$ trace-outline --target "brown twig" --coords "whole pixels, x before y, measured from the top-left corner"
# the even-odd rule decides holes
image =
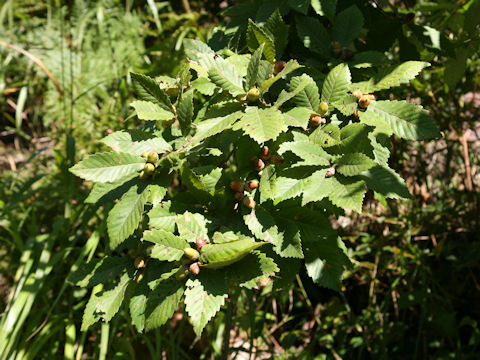
[[[449,124],[449,127],[455,135],[458,141],[462,144],[463,150],[463,154],[465,166],[465,176],[466,174],[465,184],[467,191],[472,192],[473,190],[473,184],[471,174],[471,167],[470,160],[469,156],[468,143],[466,139],[466,131],[462,130],[462,136],[460,136],[452,125],[453,124]]]

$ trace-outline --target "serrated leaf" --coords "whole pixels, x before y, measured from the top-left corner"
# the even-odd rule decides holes
[[[361,174],[362,172],[371,168],[376,165],[375,161],[371,159],[365,155],[361,153],[349,153],[344,155],[336,161],[336,171],[341,174],[345,176],[353,176]]]
[[[275,165],[267,165],[264,169],[262,175],[260,179],[259,187],[260,197],[260,204],[270,199],[272,199],[275,192],[276,175],[275,174]]]
[[[200,77],[195,80],[191,82],[192,87],[202,94],[204,95],[211,96],[213,95],[216,87],[216,85],[208,80],[208,78],[204,77]]]
[[[96,295],[101,293],[102,285],[97,285],[92,291],[89,300],[86,305],[83,313],[82,320],[81,331],[87,331],[90,326],[91,326],[99,320],[100,320],[101,316],[96,309],[98,302],[99,297]]]
[[[297,88],[301,87],[301,90],[297,92],[293,98],[294,103],[298,106],[308,108],[314,111],[318,111],[318,107],[320,102],[319,97],[319,93],[318,88],[315,82],[310,76],[304,74],[297,77],[293,77],[290,82],[290,91],[295,92]]]
[[[319,201],[327,197],[330,192],[334,191],[334,185],[331,181],[327,181],[326,174],[327,169],[325,169],[314,172],[310,177],[308,177],[305,181],[303,192],[302,201],[302,207],[310,202]]]
[[[129,130],[125,131],[118,131],[111,134],[101,140],[101,142],[110,147],[115,151],[133,154],[140,155],[144,152],[155,151],[159,153],[167,152],[172,150],[171,147],[162,137],[153,135],[139,130]]]
[[[215,60],[214,66],[211,67],[208,72],[210,80],[218,86],[227,91],[234,97],[245,93],[242,82],[242,78],[233,64],[224,59],[218,56]]]
[[[366,190],[364,181],[349,178],[345,178],[335,175],[325,180],[323,184],[333,190],[328,195],[328,197],[333,204],[343,209],[349,209],[361,213],[363,200]]]
[[[224,304],[227,297],[227,289],[224,277],[222,272],[204,270],[194,279],[190,279],[186,282],[185,299],[185,309],[191,319],[195,333],[200,336],[203,330],[212,317],[217,313]]]
[[[296,17],[296,28],[298,36],[302,42],[305,47],[310,50],[325,57],[329,57],[330,55],[331,38],[327,30],[319,20],[315,18],[309,17]]]
[[[134,263],[125,257],[110,256],[100,259],[93,260],[88,263],[82,265],[74,272],[69,276],[68,281],[73,283],[78,286],[85,287],[90,287],[105,283],[110,280],[115,278],[116,276],[125,271],[128,266]]]
[[[215,244],[207,244],[203,246],[199,260],[201,268],[202,267],[213,269],[219,269],[234,263],[240,260],[245,256],[252,251],[267,243],[265,242],[257,242],[249,237],[245,237],[238,240],[225,243]]]
[[[188,133],[192,122],[194,112],[193,103],[193,98],[194,90],[189,90],[184,93],[180,102],[178,106],[177,113],[177,117],[180,124],[181,129],[184,136]]]
[[[330,153],[335,154],[342,154],[354,152],[361,152],[368,155],[372,155],[372,146],[370,140],[368,136],[373,129],[373,128],[364,124],[358,123],[350,123],[342,128],[340,131],[340,143],[330,147],[326,150]]]
[[[422,70],[430,65],[429,63],[420,61],[408,61],[404,63],[399,65],[391,70],[387,70],[387,73],[381,73],[375,77],[375,81],[373,85],[373,90],[375,91],[387,89],[407,83],[411,80],[415,78]]]
[[[344,10],[338,14],[335,18],[333,26],[333,39],[339,42],[345,47],[349,46],[353,40],[357,38],[363,26],[364,18],[362,13],[357,6],[353,5]]]
[[[198,145],[202,141],[207,138],[215,135],[231,127],[242,115],[242,113],[238,111],[226,116],[210,119],[203,121],[197,125],[196,129],[196,133],[191,142],[192,146]]]
[[[145,231],[143,235],[144,240],[155,243],[152,249],[150,257],[163,261],[177,261],[181,259],[184,253],[184,249],[190,246],[185,240],[166,231],[158,229],[152,229],[154,230]]]
[[[283,235],[279,231],[274,219],[268,212],[260,207],[258,206],[248,214],[244,216],[245,224],[256,238],[262,241],[266,241],[274,244],[275,249],[281,249],[277,248],[283,243]]]
[[[352,115],[357,110],[358,104],[358,100],[356,96],[352,95],[345,95],[340,102],[337,102],[333,104],[335,108],[337,108],[343,115],[348,116]]]
[[[103,203],[115,200],[121,197],[132,185],[138,181],[138,175],[134,173],[112,183],[95,183],[89,195],[85,200],[85,203]]]
[[[184,287],[182,282],[175,280],[175,275],[173,272],[170,277],[160,282],[156,287],[149,295],[147,299],[146,310],[146,316],[145,327],[147,331],[160,327],[169,320],[177,309],[184,293]]]
[[[327,76],[323,84],[322,91],[321,100],[330,104],[340,102],[347,94],[350,89],[351,80],[351,76],[349,68],[346,64],[339,64],[330,71]]]
[[[411,198],[411,195],[403,179],[392,169],[378,165],[363,172],[360,176],[366,183],[369,189],[372,189],[387,198],[392,198],[396,199],[401,198]]]
[[[161,108],[160,106],[152,102],[138,100],[131,103],[130,105],[134,108],[138,118],[142,120],[170,120],[176,116],[171,112]]]
[[[270,76],[273,72],[274,68],[274,64],[273,64],[266,60],[261,60],[259,66],[257,77],[256,85],[260,88],[263,83],[268,79],[270,78]]]
[[[171,111],[173,108],[169,97],[156,81],[150,77],[142,74],[134,73],[129,73],[134,81],[135,88],[137,93],[141,99],[152,102],[158,104],[162,108],[167,111]]]
[[[238,240],[240,238],[233,231],[229,231],[227,232],[216,232],[213,234],[212,241],[215,244],[225,243]]]
[[[308,125],[310,116],[314,112],[310,109],[305,108],[301,107],[296,107],[284,113],[283,113],[287,126],[298,127],[302,127],[300,128],[306,129]]]
[[[120,280],[113,289],[106,291],[95,295],[98,297],[97,301],[96,310],[106,322],[109,322],[118,311],[123,301],[126,289],[129,284],[131,279],[128,273],[125,273],[120,279]]]
[[[136,230],[141,219],[144,207],[148,199],[149,191],[144,191],[137,186],[132,186],[115,205],[109,213],[107,220],[107,226],[110,242],[109,244],[111,249],[114,249],[130,236]]]
[[[176,221],[179,233],[185,239],[190,242],[194,242],[199,237],[203,238],[207,238],[207,220],[201,214],[197,213],[191,213],[187,211],[183,215],[179,215]]]
[[[309,79],[305,78],[304,79],[296,84],[294,89],[292,89],[292,83],[290,83],[290,89],[293,91],[289,92],[282,90],[277,99],[277,100],[274,105],[275,108],[280,108],[284,103],[293,98],[305,88],[309,83]]]
[[[147,283],[147,278],[148,277],[144,276],[134,289],[129,301],[129,308],[130,314],[132,321],[136,328],[138,332],[143,332],[145,325],[145,316],[147,301],[147,295],[149,295],[149,289]]]
[[[268,91],[269,88],[277,81],[288,74],[302,67],[296,60],[289,60],[282,71],[276,75],[272,77],[267,78],[261,85],[260,88],[260,92],[263,94]]]
[[[305,161],[302,165],[322,165],[326,166],[330,164],[331,156],[318,144],[308,141],[308,137],[305,140],[301,141],[285,142],[280,145],[278,152],[279,154],[283,154],[285,152],[290,151]]]
[[[145,165],[145,161],[142,157],[126,153],[117,152],[113,152],[109,153],[99,153],[89,156],[70,168],[70,171],[75,175],[89,181],[100,182],[114,182],[121,179],[142,169]]]
[[[338,0],[311,0],[311,5],[314,9],[317,14],[321,16],[326,16],[331,22],[334,18],[336,9],[337,1]]]
[[[340,143],[340,129],[334,123],[330,123],[318,128],[309,136],[309,141],[322,147],[330,147],[336,145]]]
[[[254,140],[260,144],[270,140],[275,140],[280,134],[288,129],[287,125],[285,123],[283,115],[279,110],[272,108],[260,109],[257,107],[247,107],[244,114],[239,121],[235,124],[234,129],[241,129]]]
[[[277,59],[281,58],[287,44],[289,35],[288,32],[288,26],[284,22],[279,11],[278,7],[267,20],[264,25],[263,28],[267,34],[271,34],[273,38],[274,45],[275,51],[275,55]]]
[[[404,101],[375,101],[368,106],[367,111],[375,113],[383,119],[390,127],[395,135],[408,140],[422,140],[436,138],[440,137],[441,135],[431,118],[428,112],[421,107],[413,103],[408,103]]]
[[[271,35],[259,26],[249,19],[248,23],[247,36],[247,44],[251,52],[258,48],[260,44],[264,44],[263,53],[268,61],[272,63],[275,61],[275,57],[276,55],[274,41],[272,35]]]
[[[262,43],[258,49],[254,52],[249,62],[247,70],[246,82],[246,86],[247,90],[253,88],[258,81],[258,75],[264,44]]]
[[[171,213],[170,210],[171,205],[171,201],[166,201],[155,205],[148,213],[149,221],[149,225],[150,225],[158,229],[161,229],[173,233],[175,229],[175,221],[177,217],[177,213]]]
[[[235,264],[227,268],[227,273],[226,277],[240,286],[250,289],[257,287],[265,279],[271,276],[279,270],[274,261],[263,253],[259,251],[254,251]]]

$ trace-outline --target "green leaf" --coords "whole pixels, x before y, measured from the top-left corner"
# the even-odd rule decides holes
[[[332,190],[328,193],[328,197],[333,204],[343,209],[349,209],[361,213],[363,200],[366,190],[364,181],[350,178],[344,178],[336,175],[324,180],[324,186],[328,187]]]
[[[117,284],[113,289],[103,292],[98,296],[96,308],[96,312],[100,313],[103,319],[108,323],[118,311],[123,301],[126,289],[129,284],[131,279],[128,273],[125,273]]]
[[[249,62],[247,70],[246,83],[247,90],[253,88],[258,81],[258,75],[264,44],[262,43],[258,49],[254,52]]]
[[[361,153],[348,153],[343,156],[336,161],[336,171],[341,174],[345,176],[353,176],[361,174],[362,172],[371,168],[376,165],[375,161],[371,159],[365,155]]]
[[[329,33],[323,25],[318,19],[310,17],[302,17],[298,16],[296,19],[296,27],[297,33],[304,46],[311,51],[321,55],[325,57],[329,57],[331,49],[331,39]]]
[[[224,304],[227,297],[227,289],[223,272],[215,271],[202,270],[198,276],[194,279],[190,279],[186,282],[185,299],[185,309],[191,319],[195,333],[200,336],[203,330],[212,317],[217,313]]]
[[[327,169],[323,169],[315,172],[309,177],[305,181],[303,192],[302,202],[302,206],[303,206],[311,202],[319,201],[327,197],[330,192],[334,191],[332,182],[327,180],[326,175]]]
[[[411,198],[410,193],[403,179],[393,170],[383,166],[378,165],[363,172],[360,176],[366,183],[369,189],[371,189],[387,198],[392,198],[396,199],[401,198]]]
[[[222,268],[238,261],[252,251],[267,243],[265,242],[257,242],[251,238],[243,237],[245,238],[225,243],[215,244],[208,244],[203,246],[199,260],[201,267],[216,269]]]
[[[196,129],[196,133],[191,142],[192,146],[198,145],[202,141],[207,138],[217,134],[229,128],[242,116],[242,112],[238,111],[229,115],[221,117],[214,118],[203,121],[197,125]]]
[[[334,18],[336,9],[337,1],[338,0],[311,0],[311,5],[314,9],[317,14],[321,16],[326,16],[331,22]]]
[[[290,82],[290,92],[295,92],[299,87],[300,89],[293,98],[294,103],[298,106],[308,108],[316,112],[318,111],[318,107],[320,102],[319,97],[319,91],[317,86],[314,80],[309,76],[303,73],[303,75],[292,78]]]
[[[254,140],[260,144],[270,140],[275,140],[280,134],[288,129],[287,125],[285,123],[283,115],[279,110],[272,108],[260,109],[257,107],[247,107],[245,113],[234,127],[234,130],[241,129]]]
[[[225,243],[235,241],[239,239],[238,235],[237,235],[232,231],[228,231],[226,232],[215,232],[212,238],[213,243],[216,244]]]
[[[408,140],[422,140],[435,138],[439,138],[441,134],[432,120],[428,112],[421,107],[413,103],[408,103],[404,101],[375,101],[368,106],[367,111],[375,113],[389,125],[395,135]]]
[[[141,219],[145,203],[147,202],[149,193],[141,189],[137,186],[132,186],[115,205],[109,213],[107,220],[107,227],[110,240],[110,248],[114,249],[130,236],[136,230]]]
[[[429,63],[420,61],[408,61],[392,69],[388,69],[386,73],[381,73],[375,77],[375,82],[373,85],[373,90],[375,91],[387,89],[407,83],[411,80],[415,78],[422,70],[430,65]]]
[[[340,130],[337,126],[332,123],[330,123],[318,128],[309,136],[309,141],[315,144],[317,144],[323,147],[330,147],[336,145],[340,143]]]
[[[183,95],[177,110],[177,117],[180,124],[181,129],[184,136],[188,133],[191,125],[194,113],[193,100],[193,96],[194,92],[193,89],[185,92]]]
[[[248,23],[247,38],[247,44],[251,52],[258,48],[260,44],[264,44],[263,53],[268,61],[272,63],[275,62],[275,57],[276,55],[274,41],[272,36],[266,31],[249,19]]]
[[[215,90],[216,86],[214,83],[210,82],[210,80],[204,77],[200,77],[195,80],[191,82],[192,87],[202,94],[204,95],[211,96],[213,95]]]
[[[199,237],[204,238],[208,238],[207,231],[207,220],[201,214],[197,213],[191,213],[187,211],[183,215],[179,215],[176,221],[179,233],[185,239],[190,242],[194,242]]]
[[[146,161],[142,157],[126,153],[120,153],[113,152],[109,153],[99,153],[89,156],[69,169],[72,173],[86,180],[97,182],[114,182],[139,171],[144,167]]]
[[[307,128],[311,114],[314,113],[311,109],[300,107],[296,107],[284,113],[283,113],[285,121],[287,126],[298,127],[305,129]]]
[[[162,108],[153,102],[137,100],[131,103],[131,105],[135,110],[138,118],[142,120],[169,120],[175,117],[173,113]]]
[[[260,251],[254,251],[232,266],[231,266],[226,269],[226,277],[240,286],[248,289],[252,289],[260,285],[263,280],[271,276],[276,272],[280,270],[279,269],[273,260]]]
[[[129,301],[129,306],[130,314],[132,321],[136,328],[138,332],[143,332],[145,325],[145,316],[147,301],[147,297],[149,294],[149,289],[147,283],[147,276],[144,276],[134,289]]]
[[[259,187],[260,197],[260,204],[268,200],[273,198],[275,191],[276,176],[275,173],[275,165],[267,165],[264,169],[262,175],[260,179]]]
[[[288,74],[302,67],[296,60],[289,60],[282,71],[276,75],[272,77],[267,78],[262,84],[260,88],[260,92],[263,94],[268,91],[268,90],[274,83],[282,78]]]
[[[302,165],[321,165],[328,166],[330,163],[331,156],[318,144],[309,141],[307,136],[304,140],[298,140],[291,142],[285,142],[280,145],[278,152],[280,154],[290,151],[305,161]]]
[[[341,101],[334,104],[335,108],[337,108],[343,115],[348,116],[353,115],[355,111],[358,107],[358,100],[356,96],[352,95],[345,95],[341,100]]]
[[[135,183],[139,181],[137,173],[134,173],[112,183],[95,183],[89,195],[85,200],[85,203],[102,203],[109,202],[115,200],[119,198]]]
[[[131,260],[125,257],[109,256],[101,259],[89,261],[91,262],[82,265],[74,272],[69,276],[68,281],[82,287],[90,287],[106,283],[110,280],[115,278],[124,271],[128,266],[134,264]]]
[[[363,26],[364,18],[362,13],[357,6],[353,5],[344,10],[338,14],[335,18],[333,26],[333,39],[339,42],[345,47],[349,46],[358,36]]]
[[[154,230],[145,231],[143,235],[144,240],[155,243],[150,256],[159,260],[164,261],[177,261],[181,259],[184,253],[184,249],[190,246],[185,240],[166,231],[157,229],[152,229]]]
[[[153,135],[149,133],[138,130],[129,130],[125,131],[118,131],[111,134],[101,140],[101,142],[110,147],[117,152],[122,152],[136,155],[140,155],[144,152],[155,151],[158,153],[164,153],[172,150],[171,147],[162,137]]]
[[[140,98],[147,101],[155,103],[165,110],[170,111],[173,109],[169,96],[165,92],[159,85],[155,80],[148,76],[136,73],[130,73],[131,77],[134,81],[136,91]]]
[[[173,315],[177,309],[182,298],[184,291],[183,283],[175,280],[175,274],[173,273],[170,277],[160,282],[154,290],[148,295],[146,307],[146,318],[145,327],[147,331],[160,327],[168,321]]]
[[[158,229],[161,229],[173,233],[175,229],[175,221],[178,214],[170,212],[171,202],[167,201],[155,205],[148,213],[149,221],[149,225],[150,225]]]
[[[287,44],[289,35],[288,32],[288,26],[284,22],[279,11],[278,7],[267,20],[262,28],[266,31],[265,32],[273,37],[275,51],[275,55],[277,59],[281,58]]]
[[[220,57],[216,57],[214,66],[210,68],[209,72],[208,72],[210,80],[218,86],[227,91],[234,97],[245,93],[242,82],[242,77],[239,75],[235,66],[226,60]]]
[[[330,104],[335,104],[340,102],[347,94],[350,88],[351,80],[351,75],[348,66],[345,64],[339,64],[330,71],[327,76],[323,84],[321,100]]]
[[[368,155],[372,155],[372,146],[370,140],[368,136],[373,129],[372,127],[359,123],[350,123],[342,128],[340,131],[340,143],[330,147],[327,149],[330,153],[335,154],[342,154],[354,152],[361,152]]]

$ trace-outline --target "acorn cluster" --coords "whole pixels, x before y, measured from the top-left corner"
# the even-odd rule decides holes
[[[327,122],[326,121],[325,117],[328,113],[329,108],[328,103],[321,101],[318,107],[317,113],[312,114],[310,117],[309,121],[311,125],[316,126],[323,125]]]
[[[147,160],[143,170],[141,171],[139,175],[140,179],[146,179],[151,176],[154,172],[156,168],[156,164],[159,158],[158,153],[154,151],[150,151],[152,152],[143,152],[141,156]]]
[[[352,94],[358,98],[358,105],[362,108],[366,109],[369,105],[371,102],[376,100],[376,98],[374,94],[362,94],[362,92],[361,91],[357,89],[352,92]]]
[[[184,254],[182,260],[182,266],[178,270],[176,274],[176,279],[179,281],[186,279],[188,275],[192,274],[194,275],[198,275],[200,271],[200,267],[198,261],[200,257],[200,252],[203,246],[207,244],[205,240],[201,238],[196,238],[196,249],[190,247],[184,248]]]

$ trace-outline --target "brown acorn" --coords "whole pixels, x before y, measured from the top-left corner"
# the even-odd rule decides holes
[[[134,261],[134,265],[136,269],[140,269],[145,268],[145,262],[143,258],[139,257],[136,257]]]
[[[193,262],[195,263],[190,264],[189,269],[189,271],[195,275],[198,275],[200,271],[200,266],[199,268],[198,262]]]
[[[247,208],[252,209],[255,207],[255,202],[253,198],[249,197],[245,197],[243,201],[244,204]]]
[[[273,70],[274,75],[276,75],[282,71],[285,67],[286,66],[286,62],[284,61],[277,61],[274,66],[274,72]]]
[[[201,250],[204,245],[206,245],[206,241],[205,240],[201,238],[197,238],[196,241],[196,246],[199,251]]]
[[[238,192],[243,190],[243,186],[244,186],[242,182],[235,180],[230,182],[230,188],[234,191]]]
[[[367,108],[371,101],[370,97],[367,95],[363,95],[359,100],[359,106],[363,108]]]
[[[363,96],[362,92],[359,90],[357,89],[353,91],[352,94],[358,98],[359,99]]]
[[[243,199],[244,195],[242,192],[236,192],[234,196],[235,200],[239,202],[240,201]]]
[[[259,186],[259,181],[255,179],[254,179],[246,182],[245,186],[245,190],[251,192]]]
[[[325,177],[326,176],[328,178],[333,176],[335,173],[335,167],[329,167],[331,168],[327,169]]]
[[[256,171],[260,171],[264,169],[265,165],[265,163],[260,159],[256,157],[255,156],[252,160],[252,164],[254,168]]]
[[[270,156],[270,150],[268,146],[263,146],[261,150],[261,158],[264,160],[268,160],[268,159]]]
[[[317,125],[325,124],[326,122],[325,118],[323,118],[320,116],[316,114],[312,114],[309,119],[310,123],[314,126],[319,126]]]
[[[279,165],[283,163],[284,162],[284,158],[282,156],[276,155],[272,155],[269,160],[270,163],[275,165]]]

